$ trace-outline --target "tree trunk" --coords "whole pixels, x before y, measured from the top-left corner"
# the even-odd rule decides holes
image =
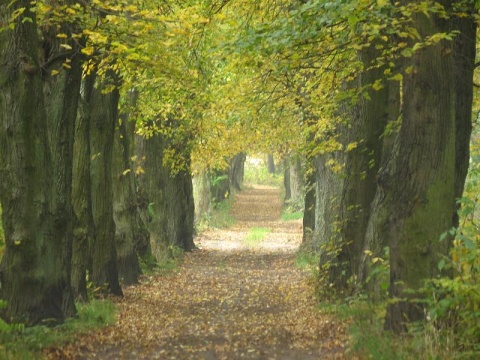
[[[241,186],[243,185],[244,173],[244,165],[246,158],[245,153],[241,153],[234,156],[230,161],[229,177],[231,186],[237,191],[241,191]]]
[[[93,215],[97,233],[92,249],[92,281],[96,286],[106,290],[115,295],[123,295],[119,282],[117,263],[117,253],[115,243],[115,224],[113,218],[112,158],[112,154],[114,139],[114,127],[118,117],[118,107],[119,95],[118,88],[107,94],[101,94],[101,90],[105,85],[104,81],[93,92],[90,106],[91,112],[90,137],[90,143],[92,156],[91,169],[92,201]]]
[[[316,187],[317,189],[316,180],[317,177],[316,172],[316,168],[314,162],[315,161],[311,156],[307,156],[306,164],[305,191],[304,212],[303,221],[303,226],[302,247],[311,248],[312,251],[318,251],[318,249],[314,249],[313,244],[313,235],[315,231],[316,217]]]
[[[145,178],[147,194],[150,203],[149,207],[151,218],[150,225],[152,253],[158,260],[167,256],[173,256],[176,247],[188,252],[194,249],[193,237],[194,229],[194,211],[193,188],[190,170],[181,170],[174,174],[169,167],[163,164],[164,152],[167,142],[159,135],[155,135],[146,140],[145,149],[146,156],[145,163]],[[189,169],[189,164],[185,167]]]
[[[291,153],[290,157],[289,172],[290,183],[291,195],[290,203],[294,211],[297,211],[303,209],[304,191],[304,175],[303,173],[301,157],[296,154],[292,155]]]
[[[403,88],[403,123],[395,143],[391,165],[385,172],[379,184],[387,195],[375,211],[382,211],[388,214],[388,225],[386,233],[382,235],[390,240],[390,297],[396,300],[388,305],[385,325],[386,329],[401,332],[406,330],[408,323],[423,319],[426,314],[422,304],[415,301],[420,295],[411,291],[418,291],[423,285],[425,280],[435,277],[438,273],[438,262],[442,255],[448,255],[451,239],[440,242],[439,238],[441,234],[451,228],[453,224],[452,214],[455,207],[455,172],[456,168],[455,155],[456,150],[455,137],[455,89],[452,44],[446,40],[434,45],[428,46],[416,52],[411,59],[412,72],[404,77]],[[413,14],[414,24],[422,37],[447,31],[446,22],[433,15]]]
[[[228,172],[225,170],[214,170],[212,173],[210,182],[211,186],[211,194],[214,205],[215,204],[225,200],[225,199],[229,197],[230,193],[230,182]]]
[[[381,282],[385,279],[375,278],[369,278],[372,257],[385,257],[385,249],[390,245],[387,237],[383,236],[388,229],[387,212],[381,212],[376,210],[385,197],[384,189],[380,186],[376,186],[376,192],[370,207],[370,214],[365,231],[365,236],[363,248],[360,252],[360,261],[357,272],[358,284],[366,288],[371,298],[374,299],[380,294],[380,288]],[[376,183],[382,179],[384,171],[388,166],[393,157],[393,146],[398,133],[401,106],[400,102],[400,83],[397,81],[393,81],[388,84],[388,95],[387,126],[391,129],[383,134],[382,141],[383,148],[380,163],[380,167],[377,174]]]
[[[149,203],[147,192],[144,165],[145,167],[145,145],[146,139],[142,136],[135,135],[135,123],[131,121],[129,130],[132,135],[134,140],[133,144],[132,153],[134,153],[134,163],[133,167],[135,175],[135,185],[136,189],[135,196],[137,207],[136,221],[137,227],[137,237],[135,246],[138,254],[145,264],[149,264],[153,261],[153,255],[151,250],[150,233],[147,225],[151,222],[151,217],[148,211]]]
[[[289,204],[291,197],[291,193],[290,172],[290,155],[286,154],[283,162],[284,164],[284,179],[283,179],[285,195],[284,198],[284,204],[287,205]]]
[[[203,220],[210,214],[211,206],[211,194],[210,190],[211,186],[210,180],[210,176],[208,172],[204,170],[198,174],[193,177],[193,187],[195,211],[195,225],[199,224]]]
[[[92,209],[90,165],[91,158],[90,139],[90,112],[91,98],[95,79],[95,75],[90,75],[82,82],[81,95],[75,131],[74,152],[73,184],[72,189],[72,200],[75,216],[72,263],[72,288],[76,300],[84,301],[88,301],[86,271],[91,269],[91,250],[96,234]]]
[[[53,175],[56,167],[52,163],[47,136],[47,115],[45,109],[41,69],[38,56],[38,39],[35,14],[29,11],[31,2],[20,0],[11,4],[7,1],[0,1],[0,21],[7,23],[12,12],[23,7],[25,13],[17,18],[14,29],[5,29],[0,34],[0,59],[3,69],[0,73],[0,122],[3,129],[0,133],[1,156],[0,161],[0,198],[3,211],[2,217],[6,246],[0,269],[0,298],[7,301],[7,306],[2,312],[2,317],[8,321],[35,324],[47,321],[60,322],[75,312],[70,285],[69,260],[70,249],[66,234],[70,219],[66,218],[66,225],[56,223],[56,214],[62,202],[56,197],[58,189],[66,184],[71,168],[56,174],[61,177],[59,184],[55,184]],[[68,126],[68,119],[61,123],[54,126]],[[63,149],[68,153],[69,143]],[[28,16],[32,22],[22,20]],[[69,205],[69,199],[65,198],[65,204]],[[72,109],[65,104],[65,110]]]
[[[455,104],[456,142],[455,198],[460,199],[463,193],[465,180],[468,171],[470,156],[470,140],[472,129],[472,112],[473,90],[473,74],[475,66],[476,44],[476,36],[477,26],[473,15],[476,11],[473,2],[468,4],[465,10],[468,15],[467,17],[459,17],[453,19],[453,30],[458,30],[460,33],[455,37],[453,47],[454,59]],[[455,227],[459,227],[459,220],[457,211],[455,211],[453,223]]]
[[[267,165],[268,173],[273,174],[275,173],[275,165],[274,158],[272,154],[268,154],[267,157]]]
[[[121,115],[116,127],[115,134],[113,154],[113,211],[116,232],[115,235],[115,240],[117,251],[118,269],[119,275],[125,284],[129,285],[138,283],[138,278],[141,272],[136,249],[136,244],[139,234],[137,232],[140,228],[138,224],[138,212],[135,185],[135,174],[132,161],[132,142],[134,141],[133,134],[129,129],[129,115],[125,113]],[[134,96],[133,92],[130,96]]]
[[[79,47],[76,41],[70,41],[70,45],[78,52],[68,59],[71,69],[67,71],[63,70],[61,62],[53,63],[45,69],[43,90],[48,121],[47,126],[52,164],[54,182],[53,187],[52,209],[54,218],[53,238],[64,238],[66,242],[64,246],[65,252],[63,257],[69,280],[71,276],[74,215],[72,201],[73,146],[74,141],[75,125],[79,100],[81,80],[82,76],[81,59],[79,53]],[[63,52],[58,40],[54,35],[44,33],[44,42],[54,46],[50,50],[50,58],[44,57],[48,63],[50,59],[54,58]],[[73,297],[69,302],[69,311],[70,317],[75,314]],[[63,26],[61,32],[69,34],[71,26]],[[51,76],[51,70],[57,70],[59,75]],[[69,290],[69,296],[73,293]]]

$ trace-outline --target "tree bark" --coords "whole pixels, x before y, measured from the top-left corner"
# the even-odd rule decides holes
[[[92,249],[92,282],[98,287],[106,290],[110,293],[116,295],[122,295],[122,290],[119,283],[117,260],[117,253],[115,243],[115,225],[113,217],[112,157],[114,138],[114,127],[118,117],[118,107],[119,95],[118,88],[107,94],[101,93],[101,89],[106,85],[105,79],[93,92],[90,106],[91,112],[90,137],[90,143],[92,155],[91,170],[92,200],[93,215],[96,228],[96,237]],[[113,81],[113,74],[106,79]]]
[[[115,134],[113,154],[113,191],[114,195],[113,202],[113,212],[116,232],[115,235],[115,241],[117,250],[118,270],[120,277],[126,285],[136,284],[141,273],[136,248],[137,238],[142,234],[137,232],[141,229],[138,223],[139,219],[135,186],[135,172],[132,161],[132,142],[134,141],[133,134],[129,129],[129,115],[125,113],[120,116],[115,130]],[[129,97],[136,96],[132,92]],[[133,97],[130,102],[134,101]]]
[[[82,76],[81,61],[78,42],[69,40],[70,44],[76,52],[67,59],[61,61],[68,61],[71,69],[67,71],[63,70],[61,63],[54,63],[43,69],[45,73],[43,90],[48,121],[47,126],[52,164],[54,182],[52,199],[54,220],[53,237],[58,238],[64,238],[66,242],[63,260],[67,269],[69,279],[71,278],[72,252],[74,217],[72,198],[73,148],[75,128]],[[51,48],[49,54],[45,54],[45,61],[49,63],[50,58],[58,56],[63,51],[57,38],[52,33],[44,33],[44,43],[50,44]],[[61,26],[61,32],[71,35],[72,24]],[[70,316],[75,314],[73,299],[69,300]],[[58,70],[58,74],[54,76],[50,75],[52,70]]]
[[[150,204],[151,221],[149,225],[151,236],[152,253],[158,259],[174,255],[175,247],[189,252],[195,248],[193,241],[194,225],[194,211],[193,188],[190,170],[182,170],[175,173],[167,166],[163,165],[164,153],[167,142],[161,135],[155,135],[145,141],[145,152],[146,156],[145,163],[145,181],[147,194]],[[185,167],[189,169],[189,163]]]
[[[267,167],[268,173],[273,174],[274,174],[276,169],[275,170],[275,165],[274,158],[272,154],[268,154],[267,157]]]
[[[214,170],[211,175],[211,182],[210,180],[212,198],[214,205],[225,200],[225,199],[229,197],[231,191],[230,186],[229,173],[225,170]]]
[[[290,154],[289,175],[290,181],[291,197],[290,202],[293,209],[295,211],[301,210],[303,208],[304,192],[304,177],[301,157],[296,154]]]
[[[422,304],[414,300],[420,296],[416,291],[422,287],[425,280],[435,277],[438,273],[438,261],[442,255],[448,255],[451,239],[440,242],[439,238],[441,234],[451,228],[453,224],[452,214],[455,208],[455,176],[456,166],[455,155],[456,149],[455,96],[452,42],[442,41],[438,44],[429,46],[415,52],[411,59],[412,72],[404,77],[402,110],[403,122],[392,153],[393,158],[379,182],[386,195],[375,211],[388,213],[385,237],[390,239],[390,297],[396,300],[388,305],[385,324],[385,328],[397,332],[406,331],[409,323],[423,319],[425,314]],[[433,15],[413,14],[414,25],[423,37],[447,31],[447,22]]]
[[[73,184],[72,187],[72,200],[75,216],[72,262],[72,274],[71,279],[74,296],[76,300],[84,301],[88,301],[87,284],[87,269],[91,270],[91,250],[96,234],[92,208],[90,163],[91,159],[90,136],[90,110],[91,100],[95,79],[95,75],[90,75],[83,81],[80,93],[81,95],[75,131],[74,150]]]
[[[235,190],[240,191],[243,184],[244,174],[244,165],[246,158],[246,153],[241,153],[234,156],[230,161],[230,165],[229,174],[230,184]]]
[[[0,269],[0,298],[6,300],[7,306],[2,312],[2,317],[8,321],[25,323],[31,325],[43,322],[59,322],[74,314],[75,310],[70,285],[70,252],[67,234],[70,218],[65,218],[68,224],[59,224],[57,212],[62,203],[69,207],[69,198],[59,199],[57,191],[69,181],[71,168],[57,173],[60,178],[58,184],[53,183],[55,170],[61,170],[59,164],[63,161],[68,164],[69,143],[63,145],[55,142],[68,139],[68,131],[63,132],[61,137],[54,136],[49,144],[46,112],[38,47],[39,42],[35,14],[29,11],[31,2],[20,0],[13,3],[0,0],[0,21],[7,23],[12,12],[20,8],[25,8],[24,14],[15,19],[15,29],[6,29],[0,33],[0,62],[3,67],[0,77],[0,123],[3,129],[0,133],[0,199],[3,211],[2,217],[6,246]],[[56,159],[56,165],[52,165],[50,145],[65,156],[62,160]],[[52,123],[63,130],[69,128],[71,119],[64,117],[61,123]],[[62,103],[65,111],[58,109],[58,113],[67,113],[73,104]],[[32,21],[21,21],[28,16]]]
[[[317,177],[316,172],[316,168],[314,162],[315,161],[311,156],[307,156],[306,165],[305,190],[304,213],[303,220],[303,224],[302,247],[310,247],[312,251],[319,251],[313,247],[313,235],[315,231],[316,217],[316,179]]]
[[[210,214],[211,208],[211,194],[210,190],[211,186],[209,173],[205,170],[192,177],[193,185],[195,212],[195,224],[198,224]]]
[[[472,131],[472,113],[473,91],[473,76],[475,65],[477,24],[473,16],[475,13],[475,7],[473,3],[467,3],[465,11],[468,16],[455,18],[453,20],[453,29],[461,32],[455,37],[453,46],[454,56],[455,108],[456,140],[455,196],[458,200],[463,194],[465,181],[468,171],[470,156],[470,139]],[[454,211],[453,226],[459,227],[458,211]],[[457,203],[456,210],[460,207]]]
[[[292,195],[291,193],[290,172],[290,155],[286,154],[283,162],[284,166],[284,179],[283,179],[285,195],[284,198],[284,204],[286,205],[288,204],[290,200]]]

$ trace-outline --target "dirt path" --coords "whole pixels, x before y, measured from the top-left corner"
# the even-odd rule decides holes
[[[316,310],[312,289],[306,274],[294,266],[294,252],[301,240],[301,221],[281,222],[280,217],[280,199],[278,190],[264,187],[258,187],[239,193],[231,214],[238,220],[232,228],[225,230],[208,231],[195,240],[200,249],[187,255],[179,271],[169,276],[153,276],[144,278],[141,285],[125,289],[125,298],[118,302],[119,316],[118,324],[107,328],[95,334],[81,336],[76,344],[57,351],[54,358],[97,359],[296,359],[300,360],[317,359],[344,359],[343,348],[345,336],[340,325]],[[270,229],[264,240],[251,244],[246,240],[247,234],[254,226]]]

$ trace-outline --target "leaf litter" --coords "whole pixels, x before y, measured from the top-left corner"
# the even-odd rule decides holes
[[[346,359],[345,348],[348,338],[340,321],[319,311],[309,274],[295,266],[295,251],[301,242],[302,232],[301,220],[284,222],[280,220],[281,200],[277,189],[258,186],[238,194],[231,213],[236,219],[235,225],[228,229],[208,230],[196,238],[199,249],[187,254],[177,271],[167,276],[158,274],[143,276],[140,285],[124,288],[124,298],[116,300],[118,319],[116,324],[92,333],[80,335],[73,344],[47,349],[44,353],[49,359],[271,359],[293,360],[326,359]],[[264,239],[253,247],[246,244],[245,237],[251,228],[260,226],[271,229]]]

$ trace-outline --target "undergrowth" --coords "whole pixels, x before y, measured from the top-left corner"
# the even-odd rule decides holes
[[[280,188],[283,183],[283,175],[276,173],[269,173],[267,168],[265,164],[260,164],[256,165],[246,162],[244,170],[244,182],[248,184],[253,184],[266,185]]]
[[[282,221],[289,221],[301,219],[303,218],[303,211],[298,211],[294,212],[284,211],[281,216]]]
[[[236,219],[229,213],[232,207],[235,200],[235,196],[231,195],[227,198],[219,202],[215,203],[212,210],[197,224],[196,229],[198,232],[202,232],[208,229],[213,229],[228,228],[234,225]]]
[[[253,247],[257,245],[265,239],[267,234],[271,232],[271,228],[257,227],[252,227],[248,233],[245,237],[245,241],[248,246]]]
[[[115,306],[112,301],[107,299],[99,300],[93,300],[88,303],[80,303],[76,304],[78,312],[77,317],[66,320],[64,324],[54,327],[41,326],[25,327],[21,325],[8,325],[4,323],[1,327],[0,336],[0,359],[10,360],[18,360],[23,359],[28,360],[41,358],[41,354],[42,350],[52,346],[60,346],[74,341],[79,334],[85,333],[94,329],[110,325],[115,323],[116,319],[115,315],[116,311]]]

